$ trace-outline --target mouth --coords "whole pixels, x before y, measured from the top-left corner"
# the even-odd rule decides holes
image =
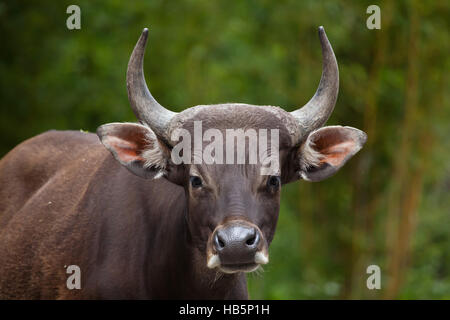
[[[243,272],[247,273],[252,272],[259,268],[260,264],[254,263],[247,263],[243,264],[224,264],[219,267],[219,270],[225,273],[229,273],[230,274],[232,273]]]
[[[257,270],[260,266],[268,263],[268,257],[265,253],[261,252],[257,252],[255,255],[255,259],[253,262],[243,263],[222,263],[220,260],[219,255],[215,254],[210,255],[207,261],[207,266],[209,269],[213,269],[217,268],[221,272],[230,274],[232,273],[236,273],[240,272],[249,273]]]

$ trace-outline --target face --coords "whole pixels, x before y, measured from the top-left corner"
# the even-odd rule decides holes
[[[197,113],[195,120],[184,124],[185,135],[181,142],[190,141],[181,154],[191,154],[189,163],[183,162],[183,184],[186,195],[188,212],[187,217],[189,236],[192,245],[201,253],[208,268],[216,269],[225,273],[248,272],[254,271],[262,264],[269,263],[268,247],[274,235],[279,210],[281,186],[280,165],[280,140],[282,145],[289,145],[290,137],[287,130],[279,130],[276,123],[270,123],[274,115],[260,113],[261,120],[252,123],[243,117],[211,117],[211,112]],[[202,137],[200,150],[195,147],[195,138]],[[207,161],[209,154],[213,155],[213,161]],[[227,114],[234,114],[238,110],[233,109]],[[173,150],[178,150],[177,144]]]
[[[185,188],[188,201],[188,226],[193,245],[206,255],[205,262],[210,269],[216,268],[225,273],[248,272],[256,270],[260,265],[268,262],[268,247],[274,235],[279,209],[281,185],[280,177],[276,175],[261,175],[260,165],[197,165],[191,164],[187,170]]]

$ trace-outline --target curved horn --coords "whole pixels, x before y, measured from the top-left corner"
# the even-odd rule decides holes
[[[144,76],[143,67],[144,54],[148,36],[148,29],[144,28],[142,33],[132,53],[128,64],[126,81],[129,101],[134,113],[139,120],[140,121],[146,123],[154,131],[157,136],[169,141],[170,140],[166,129],[171,119],[176,113],[166,109],[155,100],[148,89]]]
[[[330,116],[334,108],[337,99],[339,86],[339,74],[337,62],[333,50],[324,29],[321,25],[319,28],[319,37],[322,49],[322,76],[317,90],[315,94],[306,105],[299,109],[292,112],[291,113],[298,121],[301,128],[303,137],[312,131],[323,126]]]

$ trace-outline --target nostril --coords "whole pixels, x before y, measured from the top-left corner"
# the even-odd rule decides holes
[[[257,245],[259,241],[259,234],[255,229],[255,233],[254,231],[245,242],[247,246],[252,247]]]
[[[247,245],[251,246],[255,243],[256,237],[256,235],[252,237],[247,240],[246,243]]]
[[[223,249],[225,247],[225,243],[222,238],[218,235],[216,233],[215,240],[216,248],[219,250]]]

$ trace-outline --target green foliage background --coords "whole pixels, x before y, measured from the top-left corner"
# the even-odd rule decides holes
[[[147,50],[145,69],[148,85],[159,102],[177,112],[194,105],[233,102],[282,106],[289,111],[307,102],[317,88],[321,71],[320,45],[317,36],[317,26],[324,25],[340,65],[340,94],[335,111],[328,123],[353,126],[365,130],[369,137],[366,147],[335,176],[321,183],[297,182],[284,187],[277,233],[270,249],[271,261],[262,274],[248,276],[251,298],[285,299],[450,298],[450,223],[449,86],[449,1],[353,1],[279,0],[220,1],[200,0],[166,1],[161,0],[141,1],[8,1],[0,0],[0,157],[24,140],[49,129],[80,129],[92,131],[105,122],[135,121],[126,96],[125,75],[128,58],[144,26],[150,28],[150,44]],[[69,31],[66,27],[66,7],[75,3],[81,7],[81,30]],[[371,264],[380,265],[382,273],[382,290],[368,290],[366,268]],[[373,3],[381,7],[381,30],[368,30],[366,8]]]

